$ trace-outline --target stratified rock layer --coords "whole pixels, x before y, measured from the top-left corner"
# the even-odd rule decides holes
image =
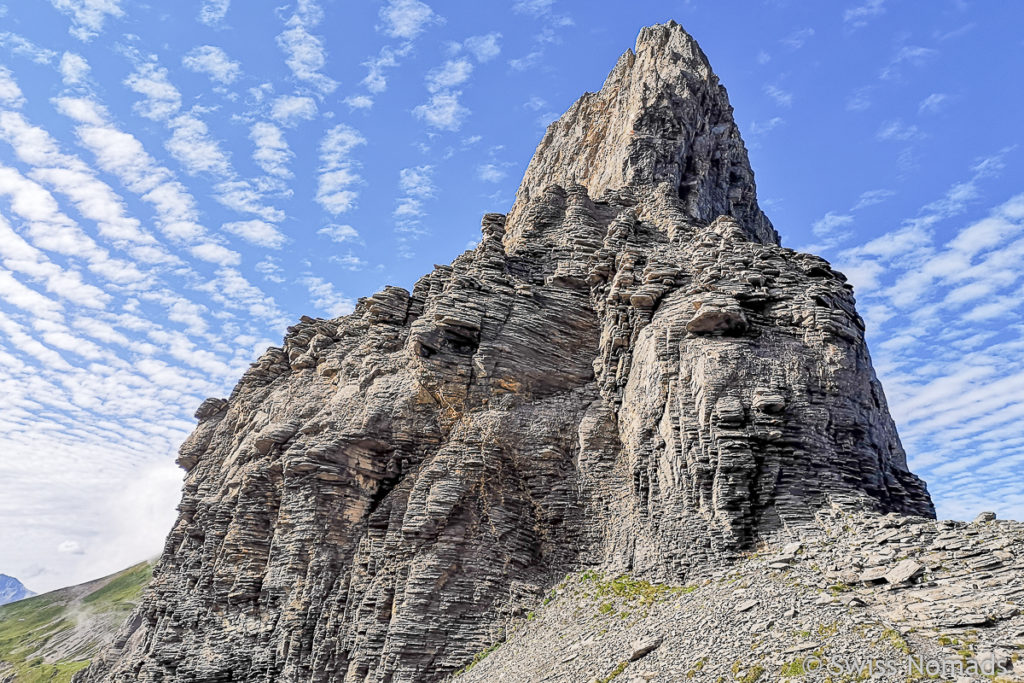
[[[911,474],[869,358],[849,284],[822,259],[784,249],[756,203],[753,176],[725,94],[696,43],[675,23],[645,29],[597,94],[586,95],[548,130],[508,216],[485,215],[479,246],[422,278],[411,292],[392,287],[359,302],[354,314],[334,320],[304,319],[251,367],[228,400],[208,400],[198,410],[199,427],[180,449],[188,474],[179,515],[145,601],[122,631],[115,647],[80,681],[427,681],[442,678],[501,635],[502,624],[570,570],[588,566],[680,580],[695,566],[732,557],[764,534],[809,523],[816,509],[827,504],[933,516],[924,483]]]

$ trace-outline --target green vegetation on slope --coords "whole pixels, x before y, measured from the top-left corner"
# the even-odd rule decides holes
[[[152,564],[145,562],[134,566],[118,574],[107,584],[84,597],[82,603],[105,612],[115,611],[130,612],[143,588],[147,586],[152,577]]]
[[[78,671],[87,666],[94,653],[111,638],[152,577],[152,565],[146,561],[110,577],[78,586],[63,589],[0,607],[0,681],[12,675],[15,683],[66,683]]]

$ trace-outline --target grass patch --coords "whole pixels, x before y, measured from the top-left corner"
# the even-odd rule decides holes
[[[817,629],[818,636],[822,638],[828,638],[838,634],[839,627],[837,623],[833,623],[826,625],[824,624],[818,625]]]
[[[882,639],[888,642],[896,649],[905,654],[911,654],[911,649],[909,644],[897,630],[886,628],[882,634]]]
[[[686,678],[690,679],[694,678],[697,674],[701,672],[706,664],[706,659],[701,657],[686,674]]]
[[[70,681],[73,675],[89,665],[90,660],[81,660],[77,661],[61,661],[54,664],[36,663],[24,672],[18,674],[17,683],[64,683]]]
[[[142,590],[151,581],[153,568],[149,563],[141,563],[130,568],[106,585],[83,598],[82,603],[106,610],[113,609],[124,611],[130,611],[134,606],[133,601],[138,597]]]
[[[806,675],[806,672],[804,668],[804,659],[800,658],[782,666],[780,673],[780,677],[801,677]]]
[[[665,584],[653,584],[647,581],[633,578],[625,574],[609,579],[604,578],[603,574],[593,571],[588,571],[581,574],[581,579],[585,582],[591,583],[596,589],[594,597],[599,598],[606,598],[613,597],[638,602],[643,606],[648,606],[656,602],[668,599],[675,596],[690,593],[696,590],[698,586],[673,586]]]
[[[598,679],[598,683],[608,683],[619,676],[626,668],[628,665],[627,661],[623,660],[610,672],[608,676]]]
[[[760,680],[765,671],[763,667],[756,665],[747,670],[747,671],[743,677],[739,679],[740,683],[755,683]]]

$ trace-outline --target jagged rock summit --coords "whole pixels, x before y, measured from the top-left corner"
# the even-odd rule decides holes
[[[209,399],[197,410],[198,427],[181,448],[180,463],[188,471],[178,518],[147,594],[109,650],[78,681],[426,681],[442,679],[501,636],[506,620],[522,612],[568,572],[588,567],[671,580],[733,557],[763,537],[811,523],[821,507],[935,516],[925,485],[911,473],[869,358],[850,286],[823,259],[779,247],[776,233],[757,205],[752,172],[726,96],[697,44],[675,22],[645,29],[596,94],[587,94],[547,131],[509,213],[484,216],[480,245],[420,279],[411,292],[393,286],[359,302],[354,314],[333,320],[304,319],[247,371],[228,399]]]
[[[523,228],[518,213],[554,184],[565,188],[583,184],[591,197],[622,188],[654,188],[665,182],[678,192],[681,207],[692,220],[707,224],[720,215],[729,215],[762,242],[778,244],[778,235],[757,205],[753,174],[725,91],[696,41],[675,22],[643,28],[634,49],[625,51],[598,93],[586,93],[561,118],[549,127],[526,172],[508,221],[513,228]],[[514,244],[520,231],[512,229],[506,242]]]

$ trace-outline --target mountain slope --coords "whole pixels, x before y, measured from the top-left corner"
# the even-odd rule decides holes
[[[813,526],[817,509],[833,507],[934,517],[925,484],[911,473],[870,359],[850,285],[822,259],[780,247],[775,229],[758,207],[752,171],[726,93],[694,39],[673,22],[644,29],[597,92],[585,95],[547,130],[508,214],[485,214],[479,246],[423,277],[410,292],[393,286],[360,301],[352,315],[332,320],[303,319],[248,369],[228,399],[209,399],[197,410],[198,427],[179,450],[187,474],[179,516],[142,602],[110,647],[77,681],[419,682],[441,680],[500,639],[508,620],[525,613],[571,571],[629,572],[641,580],[679,583],[741,556],[763,538]]]
[[[32,683],[39,681],[69,681],[74,673],[88,665],[90,659],[97,651],[110,643],[117,629],[134,607],[143,589],[152,576],[152,564],[147,562],[98,580],[48,593],[0,607],[0,682]]]
[[[36,594],[28,590],[18,579],[0,573],[0,606],[30,597]]]
[[[511,621],[502,639],[483,649],[453,681],[457,683],[532,683],[536,681],[623,681],[627,683],[702,681],[849,681],[900,682],[930,680],[1024,682],[1024,523],[981,518],[970,524],[891,515],[881,516],[838,509],[820,511],[813,525],[802,529],[799,538],[774,538],[735,563],[708,567],[681,585],[656,585],[630,577],[584,572],[567,576],[525,617]]]

